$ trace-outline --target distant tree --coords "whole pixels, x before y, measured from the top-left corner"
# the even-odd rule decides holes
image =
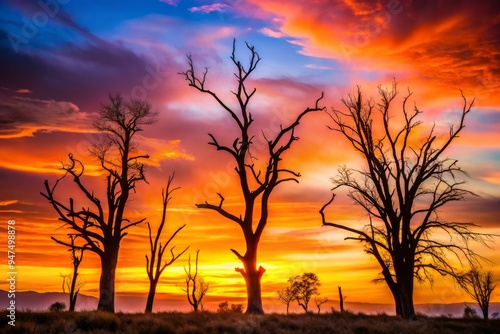
[[[381,280],[386,282],[394,298],[397,315],[407,319],[415,315],[413,299],[414,278],[421,281],[432,280],[432,272],[457,277],[457,272],[450,257],[472,263],[477,262],[477,254],[469,246],[474,241],[485,244],[492,236],[474,232],[475,224],[443,221],[437,213],[447,203],[461,200],[472,192],[463,187],[465,181],[460,178],[466,175],[454,160],[446,156],[447,150],[459,135],[465,125],[464,121],[474,102],[468,103],[463,95],[463,107],[457,127],[451,125],[447,134],[438,135],[434,125],[424,136],[420,126],[422,122],[417,119],[421,111],[415,106],[411,112],[407,107],[407,102],[411,96],[411,91],[404,98],[400,117],[391,113],[391,104],[397,94],[395,82],[391,90],[379,87],[380,101],[376,104],[373,99],[365,99],[359,87],[356,93],[341,100],[348,111],[333,110],[330,115],[335,127],[330,128],[343,135],[364,160],[364,166],[357,169],[341,167],[334,179],[334,191],[340,188],[347,188],[349,197],[368,214],[368,223],[361,228],[325,221],[324,209],[333,201],[335,195],[320,211],[323,224],[344,230],[355,235],[346,239],[360,241],[367,253],[374,256],[381,268]],[[434,232],[445,233],[450,237],[449,241],[442,240],[434,236]]]
[[[496,312],[492,313],[492,319],[496,319],[499,318],[500,312]]]
[[[243,311],[243,305],[241,304],[231,304],[231,305],[226,301],[222,302],[218,305],[218,307],[217,312],[220,313],[235,312],[233,313],[242,313]]]
[[[470,271],[463,275],[458,278],[458,281],[462,289],[477,302],[483,314],[483,319],[488,319],[489,307],[490,298],[492,293],[496,286],[493,281],[493,273],[490,271],[484,272],[474,266]]]
[[[163,208],[161,221],[158,227],[155,238],[153,238],[150,224],[148,221],[147,224],[149,233],[150,255],[145,254],[146,262],[146,269],[150,284],[148,296],[145,311],[147,313],[151,313],[152,311],[157,285],[161,276],[165,269],[176,261],[180,256],[186,252],[189,246],[175,256],[174,251],[175,246],[170,248],[170,260],[162,262],[164,254],[170,243],[175,237],[186,225],[179,227],[163,245],[160,240],[167,216],[167,211],[168,203],[170,202],[172,193],[179,188],[171,189],[171,185],[174,178],[174,174],[169,176],[166,188],[162,190],[162,198]]]
[[[338,286],[339,301],[340,307],[340,311],[343,312],[344,310],[344,302],[345,298],[342,293],[341,286]]]
[[[197,250],[196,254],[195,267],[194,273],[193,274],[191,268],[190,254],[188,260],[188,270],[184,266],[184,270],[187,276],[185,282],[187,287],[182,289],[186,294],[189,303],[193,308],[196,313],[201,306],[202,308],[202,301],[207,292],[209,288],[209,284],[205,281],[203,277],[198,274],[198,258],[200,250]]]
[[[463,318],[478,318],[477,311],[469,306],[470,305],[465,304],[465,306],[463,314]]]
[[[209,144],[231,156],[236,165],[235,170],[239,179],[239,183],[244,199],[244,214],[232,214],[223,207],[224,197],[219,193],[220,202],[216,204],[206,202],[197,205],[198,208],[214,210],[222,216],[240,226],[243,233],[246,246],[246,251],[244,255],[233,249],[231,250],[243,264],[244,268],[236,268],[236,271],[241,273],[246,282],[247,296],[247,314],[263,314],[261,291],[261,279],[265,269],[261,266],[257,267],[257,257],[258,245],[269,217],[269,199],[274,190],[279,184],[289,181],[296,181],[300,174],[281,166],[284,152],[289,150],[293,142],[299,139],[295,134],[295,130],[304,116],[312,112],[323,110],[318,104],[323,96],[318,99],[314,107],[306,108],[289,126],[280,126],[275,135],[261,132],[267,144],[267,150],[261,157],[254,156],[255,152],[255,136],[260,134],[261,130],[251,132],[251,126],[255,120],[249,108],[249,103],[257,90],[248,87],[247,81],[256,68],[261,59],[255,48],[247,43],[247,48],[250,52],[249,64],[246,66],[236,58],[235,41],[233,41],[233,47],[231,59],[236,68],[235,75],[237,83],[236,89],[232,92],[236,101],[236,108],[228,101],[224,101],[213,91],[206,87],[207,67],[201,74],[196,72],[193,62],[192,57],[188,55],[189,70],[181,73],[192,87],[203,93],[212,97],[229,115],[233,121],[238,134],[231,144],[227,145],[218,141],[214,135],[209,134],[211,140]],[[255,165],[255,160],[264,162],[261,166]],[[229,128],[223,130],[231,133]]]
[[[52,312],[60,312],[65,310],[66,308],[66,304],[63,302],[56,302],[52,304],[51,304],[48,309]]]
[[[318,314],[320,314],[321,310],[321,306],[330,300],[326,297],[321,297],[317,296],[319,297],[315,297],[315,303],[317,307],[318,311]]]
[[[62,288],[64,294],[67,290],[69,294],[69,311],[74,311],[78,295],[80,290],[86,283],[80,280],[78,270],[81,263],[83,259],[84,249],[80,249],[75,247],[75,243],[76,235],[69,234],[71,246],[69,250],[73,266],[73,270],[72,274],[66,275],[60,275],[63,279]]]
[[[151,106],[146,101],[140,100],[125,101],[121,95],[110,96],[110,102],[101,106],[99,118],[93,125],[103,136],[101,141],[94,143],[90,151],[100,164],[105,178],[106,189],[104,198],[99,199],[86,183],[84,176],[85,168],[84,164],[69,153],[69,164],[63,164],[62,169],[65,173],[63,177],[57,180],[54,185],[50,186],[48,180],[44,181],[45,191],[40,194],[49,201],[59,218],[66,226],[74,231],[76,236],[83,240],[83,244],[73,246],[78,249],[84,249],[94,253],[99,256],[101,264],[101,274],[99,284],[99,293],[98,310],[114,312],[115,276],[120,245],[123,238],[127,235],[130,228],[141,223],[146,219],[140,219],[133,222],[126,218],[125,210],[131,193],[136,192],[136,183],[146,181],[144,160],[150,156],[137,152],[135,139],[137,134],[142,131],[144,125],[152,124],[156,119],[156,114],[151,111]],[[79,191],[90,203],[88,207],[77,204],[71,196],[66,203],[56,198],[56,190],[60,182],[67,177],[71,178]],[[72,247],[70,243],[51,237],[54,241],[67,247]]]
[[[300,276],[290,277],[289,281],[291,289],[296,292],[295,299],[302,308],[303,308],[306,313],[308,312],[308,304],[312,298],[319,295],[319,287],[322,285],[318,277],[315,273],[309,272],[310,273],[305,273]]]
[[[280,302],[286,305],[286,313],[288,316],[289,312],[289,309],[290,303],[294,301],[296,299],[297,293],[291,286],[289,286],[277,291],[278,299]]]

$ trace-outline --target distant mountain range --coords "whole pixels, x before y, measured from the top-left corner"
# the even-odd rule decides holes
[[[21,310],[46,311],[50,305],[56,302],[64,302],[68,304],[68,294],[55,292],[40,293],[33,291],[27,291],[25,292],[16,292],[16,309]],[[462,316],[464,308],[464,303],[456,303],[452,304],[415,304],[416,312],[436,316],[443,315],[451,315],[455,317]],[[345,302],[345,309],[356,313],[360,312],[368,314],[384,313],[389,314],[394,314],[394,306],[391,304],[379,304],[373,303],[351,302]],[[116,311],[135,313],[136,312],[143,312],[146,302],[146,298],[141,296],[130,296],[116,295]],[[166,299],[164,295],[155,300],[155,311],[187,311],[192,310],[186,300],[172,299]],[[96,297],[79,294],[77,302],[76,310],[95,310],[97,306],[98,300]],[[210,299],[207,295],[207,308],[210,310],[215,310],[218,303],[222,301],[219,297],[212,296]],[[7,296],[7,291],[0,290],[0,308],[4,309],[8,306],[9,300]],[[269,307],[264,307],[267,312],[284,312],[284,305],[277,303]],[[328,311],[333,307],[338,310],[338,301],[333,301],[329,302],[322,307],[323,312]],[[490,303],[490,314],[496,312],[500,312],[500,303]],[[481,314],[479,309],[475,304],[467,303],[470,306],[476,309],[479,315]],[[300,309],[291,308],[291,311],[300,312]],[[314,305],[310,308],[315,311],[316,309]]]

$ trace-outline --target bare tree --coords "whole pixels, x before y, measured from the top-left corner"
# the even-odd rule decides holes
[[[343,296],[341,286],[338,286],[339,301],[340,311],[343,312],[344,312],[344,303],[345,297]]]
[[[476,267],[472,267],[472,269],[463,275],[458,278],[458,281],[463,290],[475,300],[478,304],[483,314],[483,319],[488,319],[489,315],[489,304],[491,295],[496,286],[493,279],[493,273],[490,271],[484,272]]]
[[[322,297],[318,296],[314,298],[315,302],[315,303],[318,310],[318,314],[320,314],[321,310],[321,306],[327,302],[329,301],[328,297]]]
[[[78,295],[80,290],[86,283],[80,280],[78,270],[80,265],[83,260],[84,249],[79,249],[75,247],[75,243],[76,235],[69,234],[71,247],[69,249],[70,253],[70,257],[72,261],[73,269],[72,274],[66,275],[61,275],[62,279],[63,277],[62,288],[64,294],[67,290],[69,294],[69,311],[74,311]]]
[[[151,227],[149,221],[147,224],[149,233],[150,255],[145,255],[146,261],[146,269],[150,284],[145,311],[147,313],[151,313],[152,311],[157,285],[161,276],[165,269],[176,261],[180,256],[186,252],[189,246],[175,256],[174,251],[175,246],[170,248],[170,259],[162,263],[164,254],[170,243],[181,230],[186,226],[185,224],[178,228],[162,246],[160,240],[167,216],[167,208],[170,201],[172,192],[180,188],[171,189],[171,185],[174,178],[174,174],[169,176],[166,189],[162,189],[162,200],[163,208],[161,221],[157,230],[156,235],[153,240]]]
[[[201,306],[202,308],[202,301],[207,292],[209,288],[209,284],[205,281],[203,277],[198,275],[198,259],[200,250],[197,250],[196,254],[195,267],[194,273],[192,273],[191,267],[190,254],[188,260],[188,270],[184,266],[184,270],[187,276],[185,281],[186,285],[186,288],[181,288],[181,290],[185,292],[189,303],[193,308],[196,313]]]
[[[443,221],[437,212],[447,203],[461,200],[472,192],[463,187],[465,182],[461,177],[467,175],[458,165],[458,161],[445,156],[446,151],[464,127],[464,121],[474,102],[468,103],[462,93],[463,106],[457,127],[451,125],[447,134],[439,135],[434,125],[423,138],[420,129],[422,122],[416,119],[422,112],[415,106],[412,111],[407,109],[407,103],[412,94],[408,92],[403,101],[400,128],[393,126],[399,119],[390,113],[391,103],[397,94],[395,82],[392,89],[384,89],[379,86],[380,102],[364,98],[359,87],[357,93],[341,100],[348,111],[334,110],[329,114],[336,126],[332,129],[341,133],[363,158],[365,165],[362,169],[340,168],[338,176],[333,179],[335,189],[347,188],[351,199],[368,214],[368,224],[360,228],[325,221],[324,209],[333,201],[335,195],[320,209],[323,225],[338,228],[357,235],[348,239],[362,242],[367,253],[373,255],[381,267],[381,279],[386,282],[394,298],[397,315],[406,318],[414,317],[413,291],[414,279],[432,281],[432,272],[456,277],[457,271],[452,265],[450,255],[461,261],[475,262],[478,255],[468,246],[474,241],[485,244],[492,236],[474,232],[475,224]],[[449,235],[449,240],[437,238],[432,234],[436,231]]]
[[[243,264],[244,268],[235,268],[245,278],[247,293],[247,314],[263,314],[261,295],[261,279],[265,269],[261,266],[257,267],[257,257],[258,245],[269,217],[269,199],[276,186],[288,181],[298,182],[299,173],[292,171],[281,166],[282,156],[298,138],[295,134],[295,129],[304,116],[312,112],[323,110],[318,104],[323,95],[317,100],[314,107],[306,109],[298,115],[294,122],[285,127],[281,126],[277,134],[272,138],[262,132],[267,145],[267,153],[263,156],[258,158],[253,156],[251,152],[254,136],[251,132],[251,126],[254,121],[252,114],[249,109],[249,103],[256,92],[256,88],[250,89],[247,84],[247,80],[254,71],[261,59],[253,46],[246,44],[247,48],[250,52],[249,62],[246,67],[235,57],[235,40],[233,46],[231,59],[236,68],[235,76],[237,81],[237,89],[232,92],[237,102],[237,107],[233,108],[230,104],[224,101],[214,92],[206,87],[205,83],[208,70],[206,67],[201,76],[195,71],[192,57],[188,55],[189,69],[185,72],[181,73],[192,87],[203,93],[210,95],[231,117],[240,135],[229,145],[222,144],[211,134],[209,144],[214,146],[217,150],[229,154],[236,164],[235,168],[244,200],[244,213],[239,215],[231,213],[223,207],[224,197],[219,193],[220,200],[219,204],[205,203],[197,204],[198,208],[214,210],[222,216],[239,225],[243,233],[246,245],[246,251],[244,255],[233,249],[231,250]],[[261,169],[253,162],[258,159],[267,163]],[[255,205],[260,201],[260,206]]]
[[[292,287],[293,286],[289,286],[277,291],[278,299],[280,302],[286,305],[286,313],[288,316],[289,312],[289,309],[290,303],[296,299],[297,293]]]
[[[106,182],[105,198],[101,201],[86,184],[84,174],[85,170],[84,163],[69,154],[69,164],[63,164],[62,168],[65,172],[64,176],[56,181],[52,187],[46,179],[44,183],[46,191],[41,193],[50,203],[56,212],[60,220],[82,240],[83,244],[73,246],[78,249],[85,249],[98,255],[101,262],[101,274],[99,284],[99,295],[98,310],[114,312],[115,278],[118,256],[121,241],[128,233],[128,229],[143,222],[144,218],[133,222],[126,218],[125,211],[130,194],[135,191],[137,182],[146,181],[144,172],[145,166],[142,161],[150,156],[136,152],[135,137],[144,125],[152,124],[156,119],[156,114],[151,111],[151,107],[146,101],[138,100],[125,101],[121,95],[110,96],[110,103],[102,105],[99,118],[94,124],[95,128],[103,135],[103,140],[94,144],[91,149],[91,153],[100,163]],[[75,203],[71,196],[66,203],[56,198],[56,190],[60,182],[67,177],[71,178],[79,191],[89,202],[90,206],[86,207]],[[51,237],[55,242],[71,248],[70,243]]]

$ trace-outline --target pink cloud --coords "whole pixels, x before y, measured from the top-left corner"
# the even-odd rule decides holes
[[[188,10],[191,12],[200,12],[204,14],[210,13],[213,12],[224,12],[228,10],[229,10],[230,6],[226,4],[219,3],[215,3],[210,5],[205,5],[198,7],[193,7]]]
[[[258,31],[265,35],[270,37],[277,38],[281,38],[287,35],[279,31],[277,31],[266,27],[261,29]]]
[[[161,0],[159,1],[170,5],[176,7],[177,5],[177,1],[175,0]]]

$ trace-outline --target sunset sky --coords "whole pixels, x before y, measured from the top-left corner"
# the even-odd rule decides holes
[[[209,295],[214,304],[224,300],[245,302],[245,286],[241,275],[233,270],[241,265],[229,248],[245,252],[241,233],[236,225],[209,211],[195,208],[195,203],[217,200],[217,191],[226,196],[225,208],[239,215],[242,204],[231,159],[208,144],[210,131],[222,141],[233,142],[230,117],[209,98],[190,87],[179,73],[187,69],[186,54],[191,54],[198,69],[209,68],[207,86],[227,98],[235,83],[230,60],[232,42],[235,37],[238,56],[246,62],[245,41],[254,46],[262,58],[250,84],[258,90],[250,108],[256,120],[254,132],[260,137],[260,127],[271,133],[279,123],[286,125],[324,92],[323,106],[343,109],[340,99],[360,86],[365,93],[376,97],[377,85],[390,85],[394,77],[399,83],[398,107],[408,89],[414,92],[412,99],[423,112],[420,119],[448,132],[446,125],[458,121],[463,102],[459,91],[475,103],[462,134],[448,152],[469,174],[468,187],[480,196],[443,208],[440,215],[449,220],[472,222],[482,226],[482,232],[500,233],[500,2],[487,0],[465,1],[342,0],[292,1],[268,0],[201,1],[168,0],[87,2],[71,0],[9,1],[0,2],[0,234],[3,250],[0,271],[6,272],[6,221],[16,219],[18,290],[61,291],[60,273],[69,273],[71,266],[68,250],[52,241],[49,236],[68,233],[41,194],[45,178],[53,183],[61,174],[60,165],[70,152],[86,163],[86,183],[98,193],[104,181],[96,162],[88,154],[87,147],[96,138],[93,126],[100,104],[107,101],[109,92],[148,100],[159,114],[159,122],[145,128],[138,138],[139,149],[149,154],[147,177],[150,184],[141,184],[129,202],[128,215],[133,218],[145,217],[156,227],[161,213],[161,190],[170,174],[176,172],[174,184],[180,187],[171,202],[167,232],[188,224],[174,241],[179,250],[189,245],[192,256],[200,249],[200,270],[210,284]],[[362,167],[360,158],[339,134],[328,130],[326,125],[333,125],[326,113],[312,113],[298,126],[300,140],[284,155],[284,165],[301,173],[300,183],[282,184],[272,196],[271,216],[260,245],[259,264],[267,269],[262,281],[265,312],[276,308],[276,290],[285,286],[289,277],[313,270],[322,281],[321,295],[337,300],[337,287],[341,285],[348,302],[393,302],[386,285],[371,283],[379,271],[376,261],[363,252],[359,243],[345,240],[346,232],[322,226],[318,210],[331,197],[332,179],[340,165]],[[137,226],[122,243],[117,276],[117,294],[146,296],[148,287],[144,256],[148,251],[147,226]],[[451,303],[469,300],[450,278],[436,278],[434,285],[415,285],[415,303]],[[367,219],[341,190],[328,212],[328,219],[361,228]],[[182,300],[182,292],[176,287],[184,282],[185,255],[165,271],[158,290],[162,298]],[[97,256],[86,252],[80,273],[86,282],[80,293],[97,296],[99,271]],[[477,251],[494,262],[488,266],[500,281],[499,239],[491,248],[477,247]],[[59,196],[76,195],[69,179],[59,188]],[[493,293],[492,301],[500,302],[500,288]],[[0,289],[7,289],[7,283],[0,279]]]

